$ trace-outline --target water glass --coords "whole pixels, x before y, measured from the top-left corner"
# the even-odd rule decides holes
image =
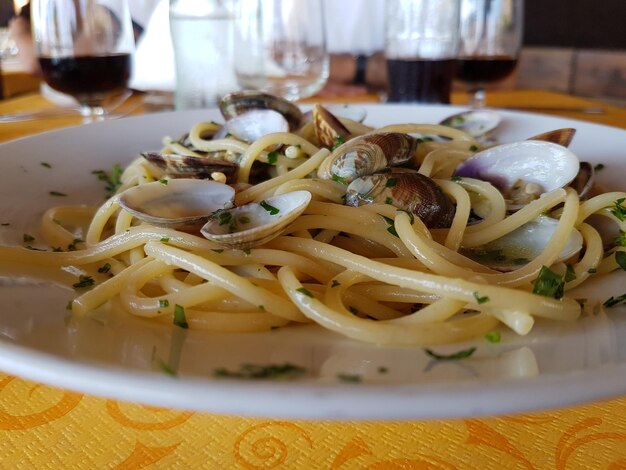
[[[329,72],[329,60],[326,45],[323,4],[322,0],[240,0],[239,5],[235,52],[235,70],[238,83],[244,88],[262,90],[291,100],[295,100],[313,95],[321,89],[327,81]]]
[[[386,37],[385,52],[389,76],[388,102],[449,103],[452,83],[454,78],[459,42],[459,24],[460,0],[386,0]]]
[[[233,45],[235,21],[234,8],[234,0],[170,0],[170,27],[174,51],[176,70],[175,108],[179,110],[204,108],[216,105],[223,95],[238,89],[233,66]]]

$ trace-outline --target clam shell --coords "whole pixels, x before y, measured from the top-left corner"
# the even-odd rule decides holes
[[[173,178],[182,178],[211,179],[211,174],[215,172],[220,172],[227,176],[227,182],[235,182],[238,168],[236,164],[218,158],[189,156],[174,154],[168,154],[156,152],[142,152],[140,155],[153,165],[161,170],[167,175]]]
[[[226,138],[229,134],[243,141],[250,143],[268,134],[278,132],[289,132],[289,124],[283,115],[276,111],[269,109],[259,109],[248,111],[238,115],[227,121],[214,136],[214,139]]]
[[[534,140],[552,142],[563,146],[568,147],[573,139],[576,133],[576,129],[572,128],[563,128],[539,134],[526,140]]]
[[[502,117],[499,113],[485,109],[472,109],[470,110],[461,112],[450,116],[441,121],[440,124],[455,128],[463,131],[475,138],[479,138],[487,135],[495,130],[501,124]]]
[[[586,199],[590,191],[594,184],[595,180],[595,172],[594,168],[592,164],[588,162],[580,162],[580,167],[578,173],[574,179],[569,185],[571,187],[576,190],[578,194],[580,199]]]
[[[156,226],[187,231],[197,230],[206,223],[210,216],[216,211],[227,208],[232,207],[235,193],[234,189],[225,184],[212,181],[197,179],[173,179],[164,184],[160,182],[154,182],[132,187],[121,193],[119,200],[120,206],[138,219]]]
[[[313,109],[312,113],[314,125],[315,133],[322,146],[332,149],[338,142],[346,142],[350,137],[350,132],[334,115],[321,105],[316,104]]]
[[[553,236],[558,224],[558,220],[545,216],[539,216],[538,218],[525,224],[504,236],[480,247],[461,250],[463,254],[484,265],[503,272],[514,270],[526,264],[539,255]],[[571,233],[565,246],[560,253],[556,262],[567,260],[581,250],[583,246],[583,238],[580,232],[575,229]]]
[[[348,186],[346,194],[346,204],[357,207],[364,204],[370,203],[389,204],[418,216],[428,228],[442,228],[449,227],[455,214],[455,208],[451,201],[433,180],[415,171],[405,170],[366,175],[356,179]]]
[[[253,90],[245,90],[228,94],[221,99],[219,107],[222,114],[226,120],[232,119],[239,115],[252,110],[273,110],[278,112],[283,115],[289,124],[289,128],[292,132],[300,127],[303,117],[302,113],[298,107],[292,103],[282,98],[269,94]]]
[[[307,191],[294,191],[269,198],[263,201],[251,203],[231,209],[218,212],[202,227],[201,232],[204,237],[224,247],[235,249],[248,249],[265,243],[279,235],[283,229],[298,217],[307,207],[311,199],[311,194]]]
[[[371,174],[391,166],[396,166],[408,162],[414,157],[417,144],[416,139],[406,134],[400,133],[371,133],[354,138],[335,149],[322,163],[318,169],[318,177],[324,179],[339,179],[344,182],[348,183],[361,176]]]
[[[579,160],[573,153],[563,146],[550,142],[544,141],[529,140],[491,147],[475,154],[460,165],[455,172],[455,176],[465,176],[491,182],[502,191],[508,191],[520,180],[526,183],[534,183],[540,186],[541,192],[548,192],[565,186],[574,179],[579,169]]]

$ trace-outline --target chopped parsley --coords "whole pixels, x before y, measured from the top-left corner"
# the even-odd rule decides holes
[[[244,253],[244,254],[249,256],[251,253],[251,249],[247,248],[242,250]]]
[[[335,138],[335,143],[332,148],[333,151],[343,144],[345,143],[345,139],[341,136],[337,135]]]
[[[399,236],[395,228],[395,224],[393,219],[383,216],[382,216],[389,226],[387,229],[388,232],[394,236],[399,238]]]
[[[457,352],[449,355],[443,355],[436,353],[430,349],[425,348],[424,350],[427,355],[434,359],[439,360],[461,360],[469,357],[476,351],[476,347],[471,347],[471,348],[463,350]]]
[[[160,242],[164,243],[168,243],[170,241],[170,237],[162,237],[161,239],[160,237]]]
[[[83,240],[79,238],[75,238],[72,242],[73,243],[68,244],[67,250],[70,251],[75,251],[78,249],[77,246],[79,244],[84,243],[84,240]]]
[[[305,374],[307,369],[290,363],[282,364],[259,365],[255,364],[242,364],[238,370],[229,370],[225,368],[214,369],[213,376],[219,378],[257,379],[264,379],[283,380],[296,378]]]
[[[61,225],[62,224],[60,220],[56,219],[52,219],[52,222],[58,225]]]
[[[542,266],[538,276],[533,286],[533,293],[544,296],[559,299],[563,297],[564,291],[565,279],[552,271],[547,266]]]
[[[96,175],[99,181],[103,181],[105,184],[105,188],[106,192],[110,195],[114,194],[121,185],[122,184],[121,177],[123,172],[123,168],[118,164],[112,166],[110,173],[103,170],[96,170],[92,171],[92,174]]]
[[[71,311],[72,309],[73,304],[73,300],[69,300],[67,304],[66,305],[66,310],[67,310]]]
[[[264,305],[260,305],[256,308],[259,308],[257,309],[263,312],[265,312],[265,308]]]
[[[387,180],[385,186],[389,188],[394,187],[395,187],[397,183],[397,179],[393,178],[391,178]]]
[[[278,152],[274,151],[272,151],[268,153],[267,159],[269,164],[274,165],[275,165],[278,159]]]
[[[492,331],[485,334],[485,339],[489,342],[494,344],[499,343],[500,343],[501,339],[501,333],[498,331]]]
[[[174,317],[173,321],[174,325],[178,326],[184,329],[188,329],[190,327],[189,326],[186,319],[185,311],[183,306],[176,304],[175,306],[174,313]]]
[[[487,296],[482,296],[477,292],[473,292],[473,295],[476,300],[478,304],[483,304],[487,302],[489,302],[490,298]]]
[[[473,145],[469,147],[469,150],[473,152],[476,152],[478,149],[479,148],[475,145]]]
[[[279,209],[271,205],[264,200],[262,200],[259,204],[262,208],[266,210],[271,215],[277,215],[280,211]]]
[[[362,382],[362,378],[360,375],[352,374],[340,373],[336,376],[340,381],[348,383],[358,383]]]
[[[165,299],[159,299],[159,307],[161,308],[165,308],[169,307],[169,300]]]
[[[230,223],[232,219],[232,215],[230,212],[222,210],[218,210],[215,214],[214,212],[214,216],[218,221],[220,226],[225,225]]]
[[[566,283],[575,280],[577,277],[574,269],[573,266],[572,266],[568,264],[566,268],[566,272],[564,276],[564,280]]]
[[[296,289],[296,291],[308,297],[314,298],[314,295],[307,289],[303,287]]]
[[[610,209],[610,213],[614,215],[619,221],[625,221],[626,219],[626,209],[622,204],[626,199],[626,198],[619,198],[614,202],[614,206]]]
[[[160,179],[157,181],[163,185],[168,185],[168,180],[164,178]]]
[[[603,306],[608,307],[612,307],[626,301],[626,293],[616,297],[612,296],[603,303]]]
[[[66,194],[61,192],[55,191],[49,191],[49,194],[53,196],[61,197],[65,197],[68,195]]]
[[[247,224],[251,222],[250,218],[246,216],[240,216],[237,221],[243,225]]]
[[[384,374],[388,373],[388,368],[383,366],[379,366],[377,370],[379,374]]]
[[[618,246],[626,247],[626,232],[624,232],[620,230],[620,232],[619,236],[615,238],[614,243]]]
[[[597,172],[602,171],[605,167],[605,165],[601,163],[598,163],[598,164],[594,166],[594,171]]]
[[[340,183],[346,185],[348,184],[344,177],[340,176],[336,174],[332,174],[332,180]]]
[[[173,377],[177,377],[177,371],[175,370],[168,364],[164,361],[160,359],[158,361],[158,365],[161,371],[168,375]]]
[[[95,283],[94,279],[90,276],[80,275],[79,277],[79,281],[73,284],[72,286],[74,289],[78,289],[90,287],[94,285]]]
[[[331,288],[333,288],[341,285],[337,280],[333,279],[332,281]]]
[[[41,166],[49,169],[53,167],[48,163],[46,162],[41,162],[40,164]]]
[[[451,181],[455,182],[459,182],[462,181],[462,177],[458,176],[452,176],[451,179]]]
[[[29,243],[34,241],[35,239],[34,237],[28,234],[24,233],[23,236],[23,242],[25,243]]]
[[[589,274],[593,274],[597,273],[597,269],[595,268],[590,268],[588,271]]]
[[[223,253],[224,250],[222,249],[213,249],[210,251],[212,251],[219,254],[219,253]]]
[[[393,199],[390,197],[386,197],[385,202],[385,204],[393,205]]]
[[[105,264],[98,268],[98,272],[101,273],[107,273],[109,272],[111,268],[111,264],[109,263],[105,263]]]
[[[626,252],[622,251],[617,251],[615,254],[615,259],[617,263],[622,269],[626,271]]]

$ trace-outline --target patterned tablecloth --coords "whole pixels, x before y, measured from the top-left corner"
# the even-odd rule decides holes
[[[54,388],[7,375],[0,375],[0,468],[121,468],[125,469],[164,468],[269,469],[275,468],[366,469],[587,469],[595,468],[626,469],[626,398],[565,409],[516,416],[424,422],[318,422],[230,417],[155,408],[139,404],[125,403]],[[598,107],[598,103],[549,92],[516,91],[491,94],[491,104],[501,106],[555,106]],[[0,125],[0,141],[76,123],[72,118]],[[552,113],[626,128],[626,110],[602,105],[605,114],[588,115],[577,112]],[[40,107],[45,103],[37,94],[0,102],[0,113]]]

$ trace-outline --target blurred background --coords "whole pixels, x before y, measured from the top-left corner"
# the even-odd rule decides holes
[[[503,89],[519,88],[528,89],[543,89],[598,99],[620,105],[626,105],[626,35],[623,30],[626,16],[626,0],[526,0],[525,7],[524,47],[515,74],[493,87]],[[0,31],[5,30],[15,10],[24,4],[27,0],[0,0]]]

